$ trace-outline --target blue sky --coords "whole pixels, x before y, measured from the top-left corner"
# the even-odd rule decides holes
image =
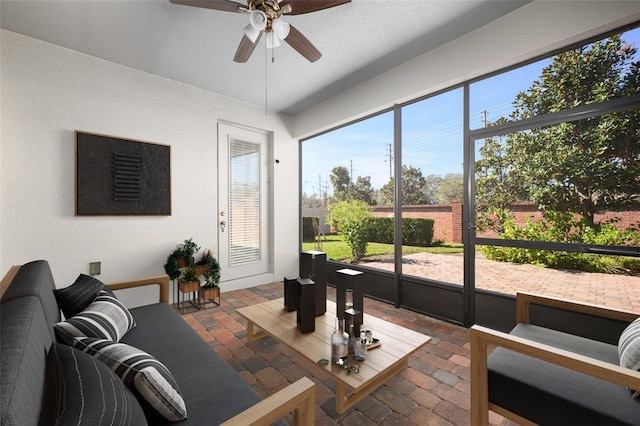
[[[379,189],[389,181],[389,144],[393,145],[393,113],[389,112],[304,141],[302,145],[302,191],[308,195],[318,194],[318,187],[332,191],[329,176],[333,167],[342,166],[353,172],[352,177],[354,181],[359,176],[370,176],[373,188]],[[450,173],[462,173],[463,150],[463,94],[461,88],[403,107],[402,128],[403,142],[402,163],[421,169],[423,175],[444,175]],[[470,88],[470,103],[471,129],[483,127],[483,110],[489,122],[511,113],[513,99],[518,93],[527,90],[539,76],[542,69],[551,62],[546,59],[473,84]],[[640,29],[635,29],[624,34],[623,39],[639,48]]]

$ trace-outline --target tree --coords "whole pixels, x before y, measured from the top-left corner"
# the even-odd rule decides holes
[[[421,170],[412,166],[403,165],[401,178],[402,186],[402,205],[415,205],[426,204],[430,201],[425,194],[426,180],[422,174]],[[389,182],[380,189],[378,200],[379,204],[388,206],[394,204],[394,180],[392,177]]]
[[[345,194],[351,182],[351,178],[349,172],[347,168],[343,166],[337,166],[332,169],[331,173],[329,178],[334,190],[334,197],[338,200],[345,200]]]
[[[513,167],[520,174],[530,198],[543,209],[580,213],[589,225],[594,223],[594,214],[606,211],[618,211],[628,203],[640,197],[640,112],[636,109],[558,125],[508,135],[506,153]],[[587,104],[595,103],[640,92],[640,62],[632,62],[637,49],[622,41],[619,35],[599,42],[557,55],[528,90],[516,96],[512,118],[517,120]]]
[[[507,210],[513,201],[528,199],[534,201],[543,210],[581,214],[587,225],[594,225],[594,214],[606,211],[618,211],[630,202],[640,197],[640,112],[636,109],[572,122],[510,134],[503,137],[487,138],[481,150],[481,159],[476,162],[476,200],[497,212]],[[556,56],[527,91],[519,93],[514,101],[514,111],[509,120],[519,120],[620,97],[640,92],[640,62],[634,62],[635,48],[623,42],[619,36],[615,36]]]
[[[479,149],[480,158],[475,165],[476,181],[476,209],[478,213],[477,224],[480,231],[489,228],[501,233],[504,231],[504,225],[506,220],[510,215],[511,206],[514,202],[527,200],[527,196],[524,186],[522,176],[513,165],[508,150],[509,146],[505,137],[490,137],[485,139],[484,143]],[[501,124],[507,120],[502,118],[492,124]]]
[[[376,205],[375,195],[375,191],[371,185],[371,176],[364,176],[366,177],[359,176],[357,179],[355,184],[351,184],[348,189],[349,195],[349,199],[359,200],[369,205]]]
[[[438,175],[430,175],[425,178],[424,194],[426,199],[429,200],[429,203],[437,203],[437,193],[444,180],[442,176]]]
[[[435,195],[433,198],[435,204],[450,204],[453,199],[462,199],[464,194],[463,189],[463,175],[459,173],[448,173],[442,179],[436,190]]]

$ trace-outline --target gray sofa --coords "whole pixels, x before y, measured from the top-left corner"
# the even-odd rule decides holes
[[[640,399],[633,399],[630,389],[640,389],[640,372],[620,366],[617,342],[625,327],[637,318],[638,314],[527,293],[518,293],[516,298],[517,324],[509,334],[476,325],[471,328],[471,425],[487,425],[489,409],[521,424],[562,425],[640,425]],[[581,336],[567,329],[572,327],[571,321],[550,323],[549,318],[550,309],[559,312],[572,312],[575,319],[583,323],[598,318],[604,326],[598,330],[590,329],[592,336]],[[537,308],[538,318],[547,323],[543,326],[534,324],[530,316],[532,307]]]
[[[264,400],[179,316],[167,302],[169,283],[167,276],[119,283],[110,287],[115,290],[138,286],[159,285],[161,302],[129,309],[137,325],[124,335],[120,342],[134,346],[156,357],[173,375],[185,404],[188,418],[175,424],[186,425],[216,425],[227,421],[231,424],[267,424],[294,411],[296,424],[313,424],[315,402],[314,383],[306,377]],[[51,398],[61,400],[57,388],[69,385],[64,381],[52,379],[51,369],[60,369],[60,360],[50,361],[52,349],[60,350],[58,357],[79,356],[71,347],[57,343],[52,325],[62,320],[53,291],[55,286],[48,262],[36,261],[12,269],[2,281],[1,318],[1,424],[22,426],[51,423],[51,413],[45,408],[51,406]],[[149,425],[170,423],[138,406],[126,389],[127,415],[134,420],[130,424],[139,424],[141,411]],[[101,392],[90,392],[85,388],[82,402],[85,413],[98,409],[91,406],[94,398],[103,397]],[[82,384],[83,377],[72,377]]]

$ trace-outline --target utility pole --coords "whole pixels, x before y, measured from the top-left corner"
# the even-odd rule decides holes
[[[353,183],[353,160],[350,160],[350,183]]]
[[[487,111],[486,109],[482,111],[481,112],[481,119],[483,123],[483,127],[486,128],[487,126]]]
[[[392,173],[393,160],[392,145],[393,144],[389,143],[387,145],[388,156],[389,170],[389,177],[391,180],[393,176]],[[386,158],[385,160],[385,164],[387,162]]]

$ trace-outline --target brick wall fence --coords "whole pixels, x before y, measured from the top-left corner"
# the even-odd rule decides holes
[[[433,241],[457,242],[461,243],[463,239],[462,224],[463,224],[462,209],[462,202],[453,200],[455,201],[449,205],[436,204],[432,205],[425,205],[403,206],[403,217],[414,218],[428,218],[434,220],[434,232]],[[377,217],[389,217],[393,215],[393,206],[375,206],[373,209],[373,215]]]
[[[403,206],[403,217],[416,218],[429,218],[434,220],[434,241],[462,243],[463,239],[463,212],[461,200],[454,200],[450,205],[446,204]],[[595,222],[605,222],[610,219],[617,218],[621,220],[616,225],[623,230],[640,223],[640,202],[631,206],[628,210],[619,212],[610,212],[595,215]],[[522,202],[511,205],[511,211],[516,217],[516,222],[520,225],[524,225],[531,216],[535,220],[542,220],[542,212],[536,208],[535,203]],[[321,231],[326,234],[330,232],[329,226],[324,225],[327,208],[309,209],[303,208],[303,216],[320,216]],[[373,215],[377,217],[389,217],[393,215],[394,208],[390,206],[374,206]],[[488,238],[498,237],[494,231],[487,231],[477,235]]]
[[[455,200],[449,205],[419,205],[403,207],[403,217],[418,218],[429,218],[434,220],[434,240],[448,242],[463,243],[463,227],[462,204],[459,200]],[[619,212],[609,212],[595,215],[595,222],[603,222],[615,218],[621,220],[615,225],[621,229],[626,229],[640,223],[640,202],[631,206],[628,210]],[[536,208],[535,203],[525,202],[512,204],[511,211],[516,217],[516,222],[520,225],[524,225],[529,218],[536,220],[542,220],[542,212]],[[393,216],[393,207],[376,206],[372,209],[374,216],[379,217]],[[498,235],[492,231],[487,231],[477,235],[488,238],[493,238]]]

